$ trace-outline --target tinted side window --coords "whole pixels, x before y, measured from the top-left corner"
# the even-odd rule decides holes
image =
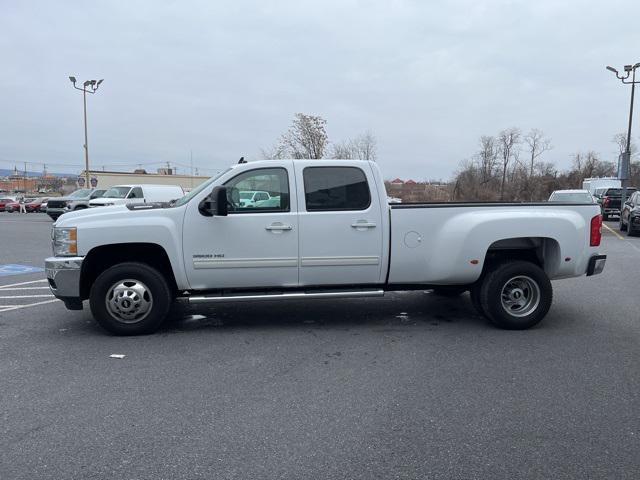
[[[369,207],[371,200],[369,189],[365,174],[361,169],[354,167],[308,167],[303,170],[306,207],[307,211],[356,210],[364,210]]]
[[[262,168],[241,173],[227,182],[226,181],[229,213],[289,212],[289,188],[287,171],[283,168]],[[263,194],[260,198],[255,191],[269,192],[270,198]]]

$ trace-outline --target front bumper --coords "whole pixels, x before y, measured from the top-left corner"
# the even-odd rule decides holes
[[[56,218],[69,211],[65,208],[62,208],[55,207],[51,208],[46,208],[46,213],[53,218],[54,217]]]
[[[607,255],[596,255],[591,257],[589,261],[586,275],[589,276],[600,274],[603,270],[605,266]]]
[[[67,308],[77,309],[79,303],[81,309],[80,286],[80,279],[83,257],[50,257],[45,260],[45,269],[50,288],[54,296],[64,301]]]

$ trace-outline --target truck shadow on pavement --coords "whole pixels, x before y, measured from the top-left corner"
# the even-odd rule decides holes
[[[389,327],[406,327],[420,325],[436,326],[450,324],[475,325],[480,328],[492,328],[484,317],[480,316],[472,306],[468,294],[453,298],[437,296],[429,292],[388,293],[384,298],[292,301],[272,302],[268,301],[239,304],[219,304],[215,306],[201,306],[176,305],[160,332],[166,333],[216,328],[319,328],[346,329],[360,326]]]

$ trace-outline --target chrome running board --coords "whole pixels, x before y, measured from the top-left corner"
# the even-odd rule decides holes
[[[347,298],[372,297],[380,297],[384,296],[384,290],[380,289],[373,289],[371,290],[349,290],[319,291],[280,293],[250,294],[207,295],[195,296],[190,296],[186,297],[189,304],[213,303],[232,302],[266,301],[300,299],[324,299]]]

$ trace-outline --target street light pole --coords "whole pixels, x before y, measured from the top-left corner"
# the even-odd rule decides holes
[[[620,157],[619,175],[622,189],[621,204],[621,212],[627,197],[627,191],[629,180],[630,167],[631,149],[631,138],[633,114],[635,87],[636,82],[635,77],[636,69],[640,67],[640,62],[633,65],[625,65],[624,70],[625,74],[621,75],[617,70],[607,65],[606,69],[614,73],[619,80],[624,84],[631,84],[631,94],[628,127],[625,152]],[[631,75],[631,81],[628,80]]]
[[[86,94],[88,93],[95,94],[103,80],[95,81],[97,80],[88,80],[84,82],[82,88],[76,86],[76,78],[73,76],[68,77],[72,83],[74,88],[83,92],[83,103],[84,125],[84,130],[85,170],[85,180],[87,188],[90,184],[89,167],[88,138],[87,113],[87,107]]]

